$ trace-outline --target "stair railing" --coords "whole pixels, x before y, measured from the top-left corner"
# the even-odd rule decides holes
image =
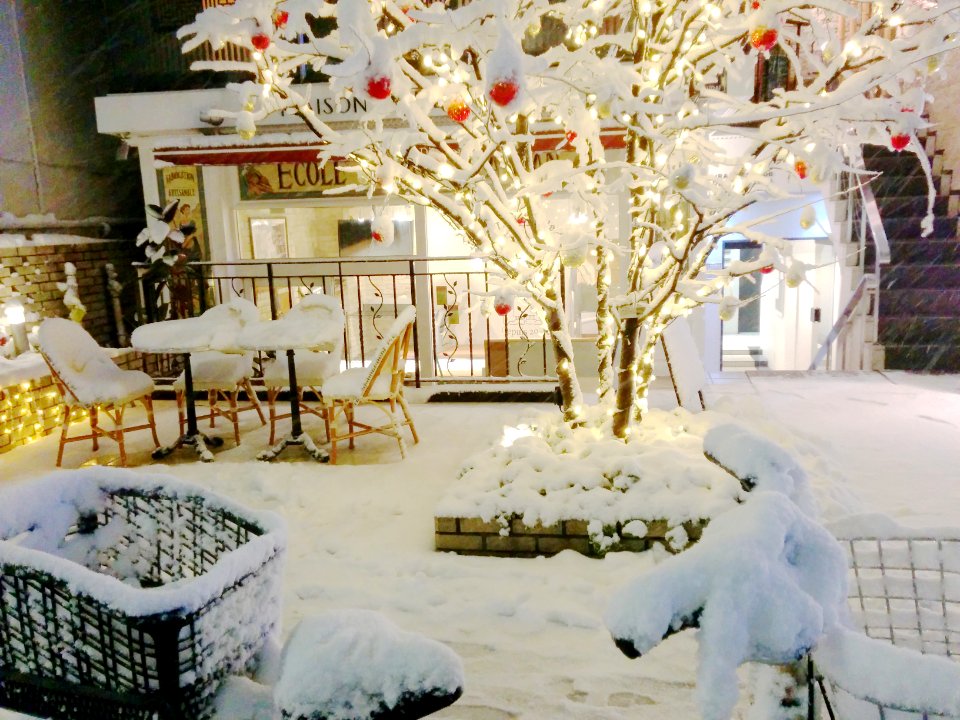
[[[870,182],[863,182],[866,170],[860,146],[855,146],[850,152],[850,162],[855,172],[847,174],[848,185],[856,184],[857,192],[848,193],[848,208],[852,222],[852,231],[856,233],[858,249],[858,264],[861,273],[860,280],[810,365],[810,370],[815,370],[822,364],[827,370],[871,370],[873,363],[873,351],[878,339],[879,317],[879,282],[881,266],[890,263],[890,246]],[[873,266],[869,272],[866,266],[867,248],[873,246]]]

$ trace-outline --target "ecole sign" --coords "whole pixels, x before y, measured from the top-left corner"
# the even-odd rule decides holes
[[[325,191],[346,187],[356,181],[356,175],[342,169],[339,161],[334,160],[323,164],[316,162],[280,162],[243,165],[239,167],[240,193],[243,200],[255,200],[281,198],[316,197],[322,196]],[[336,193],[340,196],[354,196],[366,194],[363,189],[357,187],[356,191]]]

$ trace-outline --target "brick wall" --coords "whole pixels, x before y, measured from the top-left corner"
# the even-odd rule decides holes
[[[512,518],[509,527],[509,534],[501,535],[501,524],[497,520],[487,521],[477,518],[437,517],[435,521],[435,546],[438,551],[452,551],[460,554],[521,557],[550,556],[568,548],[589,556],[600,556],[609,551],[628,551],[637,552],[649,549],[659,543],[671,551],[675,551],[666,540],[670,527],[665,520],[644,521],[647,527],[647,535],[642,538],[624,536],[622,525],[618,523],[614,530],[622,539],[603,552],[590,541],[585,520],[565,520],[546,526],[539,524],[529,527],[519,518]],[[706,521],[689,521],[682,524],[691,545],[700,538]]]
[[[0,234],[0,306],[18,292],[28,312],[36,312],[41,317],[65,317],[69,314],[63,303],[63,292],[58,289],[57,283],[65,281],[64,265],[67,261],[76,265],[79,297],[88,310],[82,325],[104,346],[116,346],[113,312],[107,292],[104,266],[111,262],[117,271],[119,281],[126,287],[123,305],[127,310],[135,306],[135,274],[131,264],[142,257],[142,252],[131,240],[104,240],[92,238],[87,241],[58,244],[36,244],[23,234]]]

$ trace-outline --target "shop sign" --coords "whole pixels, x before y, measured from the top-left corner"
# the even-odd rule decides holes
[[[187,233],[183,245],[184,251],[191,260],[200,260],[209,259],[209,255],[203,219],[203,194],[200,167],[176,165],[160,168],[160,188],[164,206],[175,200],[179,202],[176,215],[170,225],[176,229],[193,226],[194,230]]]
[[[356,174],[342,169],[340,161],[333,160],[323,164],[316,162],[282,162],[251,164],[242,165],[239,169],[241,199],[252,200],[283,198],[316,197],[322,196],[326,191],[344,188],[356,182],[357,178]],[[365,195],[366,191],[360,187],[343,192],[338,192],[337,196],[354,196]]]

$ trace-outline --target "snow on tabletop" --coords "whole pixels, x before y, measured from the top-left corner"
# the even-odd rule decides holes
[[[313,349],[332,350],[341,340],[345,321],[343,312],[335,301],[323,295],[315,294],[303,298],[281,319],[250,324],[243,329],[237,341],[239,346],[251,349],[274,350],[297,349]]]
[[[421,695],[452,695],[463,689],[464,673],[461,659],[445,645],[417,634],[403,631],[380,613],[364,610],[339,610],[302,620],[293,631],[284,651],[280,678],[274,689],[275,706],[294,717],[315,715],[329,720],[363,720],[382,707],[393,708],[403,699]]]
[[[905,648],[896,647],[887,641],[870,638],[858,633],[839,629],[822,640],[815,651],[814,658],[821,672],[835,684],[855,696],[891,708],[914,712],[960,717],[960,664],[945,658],[921,654]]]
[[[437,517],[479,517],[486,521],[497,518],[521,517],[527,525],[550,525],[562,519],[581,519],[608,525],[635,520],[666,520],[672,527],[687,521],[711,518],[735,507],[745,494],[738,480],[703,456],[705,437],[713,426],[730,422],[730,417],[713,411],[693,414],[681,409],[673,411],[651,410],[626,443],[610,437],[608,425],[598,426],[588,419],[588,427],[570,428],[555,411],[537,414],[525,423],[505,428],[500,442],[467,459],[458,478],[435,508]]]
[[[142,616],[171,611],[191,612],[200,608],[285,548],[286,540],[284,524],[278,516],[266,511],[252,511],[205,489],[162,475],[146,475],[127,470],[100,467],[69,471],[60,471],[36,480],[6,486],[0,492],[0,562],[26,566],[46,572],[65,581],[73,592],[89,596],[130,616]],[[66,531],[82,516],[103,511],[108,493],[132,488],[144,492],[158,492],[173,498],[200,498],[209,506],[221,508],[257,524],[266,531],[233,551],[223,554],[209,571],[200,576],[153,588],[142,588],[126,584],[118,579],[92,571],[63,556],[77,552],[65,542]],[[96,542],[107,542],[120,528],[112,523],[98,530]]]
[[[211,308],[198,317],[162,321],[140,326],[134,330],[131,336],[131,344],[137,349],[149,352],[192,352],[202,350],[219,350],[225,352],[243,352],[237,342],[242,328],[259,320],[259,311],[253,303],[242,298],[236,297]]]
[[[829,533],[781,493],[756,491],[740,506],[713,520],[696,546],[652,568],[615,593],[603,617],[612,636],[627,654],[646,654],[667,636],[689,626],[699,626],[698,696],[704,720],[723,720],[730,717],[738,696],[736,667],[746,662],[778,664],[796,661],[812,648],[825,631],[839,627],[845,615],[847,561],[842,549]]]
[[[921,529],[904,526],[888,515],[880,513],[861,513],[833,519],[825,525],[834,536],[841,540],[874,539],[883,540],[904,539],[960,540],[960,527],[925,527]]]

